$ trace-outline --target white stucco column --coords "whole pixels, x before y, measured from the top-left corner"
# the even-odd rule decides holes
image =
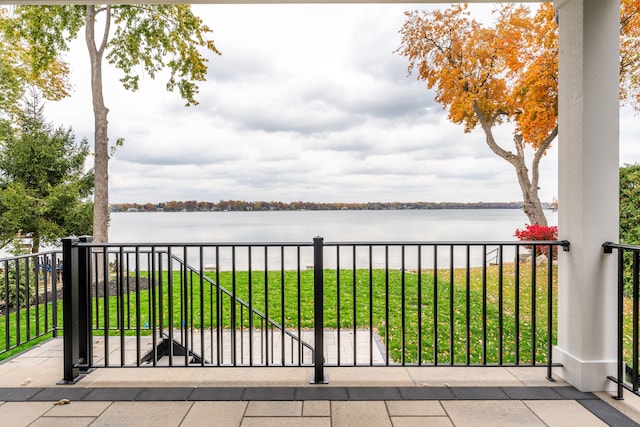
[[[563,368],[556,368],[554,372],[582,391],[595,391],[611,389],[613,385],[605,376],[615,374],[616,352],[616,256],[603,254],[601,246],[605,241],[618,242],[619,142],[619,0],[555,0],[555,6],[559,13],[560,50],[559,61],[559,238],[569,240],[571,244],[570,252],[559,252],[558,344],[554,351],[554,362],[563,363]]]

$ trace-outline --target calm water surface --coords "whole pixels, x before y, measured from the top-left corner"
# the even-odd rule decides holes
[[[528,221],[522,210],[407,210],[385,211],[289,211],[267,212],[174,212],[140,213],[111,213],[110,241],[116,243],[149,242],[309,242],[316,236],[322,236],[327,241],[450,241],[454,240],[473,241],[481,240],[502,241],[512,241],[514,232],[518,228],[523,228]],[[557,213],[548,210],[546,214],[550,225],[557,225]]]

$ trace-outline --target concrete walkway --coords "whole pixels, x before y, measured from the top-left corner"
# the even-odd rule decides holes
[[[0,425],[13,426],[158,426],[317,426],[571,426],[640,425],[640,399],[626,392],[624,401],[616,401],[607,393],[581,393],[562,381],[550,382],[545,380],[545,368],[388,367],[326,368],[330,382],[326,385],[309,385],[312,368],[219,368],[215,367],[155,368],[101,368],[91,373],[74,385],[56,385],[62,377],[62,339],[53,339],[13,359],[0,363]]]

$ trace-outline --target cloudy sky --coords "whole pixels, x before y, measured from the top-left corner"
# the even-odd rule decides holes
[[[178,94],[165,92],[163,79],[143,79],[138,93],[127,92],[119,86],[117,70],[105,68],[105,100],[109,109],[110,141],[123,137],[125,142],[110,163],[110,199],[111,203],[198,200],[216,201],[224,199],[337,202],[398,201],[514,201],[523,200],[512,167],[489,150],[480,131],[465,135],[461,127],[448,122],[445,114],[423,82],[407,74],[407,60],[393,52],[399,45],[404,11],[436,5],[214,5],[194,6],[194,10],[214,30],[213,37],[223,56],[211,57],[208,80],[200,85],[199,106],[185,108]],[[47,105],[47,119],[74,128],[76,135],[92,141],[93,129],[87,54],[83,40],[75,42],[69,55],[75,92],[70,99]],[[633,142],[640,133],[640,118],[623,109],[621,124],[621,164],[640,161],[640,148]],[[554,149],[542,161],[540,198],[547,202],[557,195],[557,155]],[[488,19],[492,5],[471,5],[472,14],[479,19]],[[506,148],[511,138],[507,128],[497,134]]]

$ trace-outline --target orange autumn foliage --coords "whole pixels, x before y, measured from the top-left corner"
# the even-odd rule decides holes
[[[528,6],[510,4],[498,6],[494,12],[495,20],[493,27],[489,27],[471,18],[466,5],[454,5],[444,10],[406,12],[406,20],[401,30],[402,42],[398,52],[409,59],[408,71],[427,83],[427,88],[435,90],[435,98],[448,112],[448,118],[454,123],[463,125],[467,133],[479,125],[485,133],[487,147],[514,167],[523,196],[523,209],[532,224],[546,225],[546,219],[538,196],[539,164],[558,132],[558,27],[553,3],[541,3],[533,13]],[[640,0],[620,0],[620,100],[640,109],[640,9]],[[512,149],[505,148],[496,141],[493,132],[494,126],[509,122],[513,127]],[[526,155],[533,152],[531,161],[527,162]]]
[[[399,52],[409,59],[409,72],[416,71],[419,78],[425,80],[428,88],[436,89],[436,101],[448,109],[450,121],[464,125],[467,132],[475,128],[483,118],[491,125],[509,122],[515,123],[515,133],[523,137],[523,142],[537,148],[542,146],[557,124],[557,108],[558,98],[557,83],[558,57],[557,26],[554,19],[555,13],[552,4],[544,3],[532,17],[528,6],[508,5],[500,7],[496,12],[496,22],[493,28],[486,27],[470,17],[466,5],[456,5],[444,10],[406,12],[407,19],[401,31],[403,38]],[[480,114],[476,114],[474,104]]]

